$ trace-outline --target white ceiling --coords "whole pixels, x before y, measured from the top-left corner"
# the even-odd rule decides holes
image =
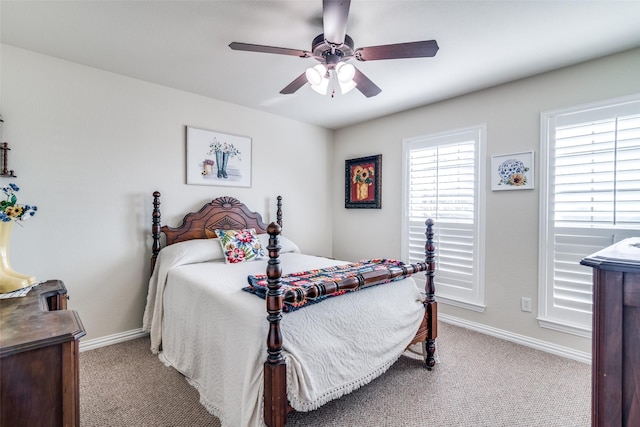
[[[640,46],[640,1],[484,1],[352,0],[347,31],[358,47],[435,39],[441,47],[436,57],[430,58],[351,62],[383,90],[374,98],[366,98],[357,90],[333,97],[316,95],[307,84],[293,95],[282,95],[278,92],[316,61],[298,57],[231,50],[227,45],[232,41],[308,50],[314,37],[322,32],[322,0],[258,1],[227,0],[223,1],[111,1],[1,0],[1,42],[11,45],[143,80],[334,129],[554,69]]]

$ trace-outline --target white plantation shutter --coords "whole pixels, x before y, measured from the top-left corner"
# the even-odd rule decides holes
[[[425,220],[430,217],[435,221],[436,271],[435,281],[438,300],[477,310],[483,310],[484,301],[478,252],[482,241],[479,229],[480,219],[480,157],[484,127],[406,140],[404,148],[405,204],[406,213],[403,224],[403,258],[410,262],[423,262],[425,255]],[[424,277],[417,276],[419,287],[424,285]]]
[[[627,237],[640,236],[640,95],[579,108],[542,114],[542,160],[541,225],[542,231],[540,249],[540,325],[590,337],[592,315],[592,282],[591,269],[578,264],[582,258]]]

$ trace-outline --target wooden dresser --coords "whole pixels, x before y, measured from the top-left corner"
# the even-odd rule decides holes
[[[0,300],[0,426],[35,426],[39,427],[58,426],[79,426],[79,339],[86,334],[76,311],[67,310],[67,291],[62,281],[52,280],[35,286],[25,297]]]
[[[593,267],[594,297],[593,318],[592,365],[592,426],[640,426],[640,238],[629,238],[581,260],[581,264]]]

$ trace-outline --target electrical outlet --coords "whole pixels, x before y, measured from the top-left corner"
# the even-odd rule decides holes
[[[532,302],[531,298],[522,297],[521,300],[521,310],[524,312],[532,312]]]

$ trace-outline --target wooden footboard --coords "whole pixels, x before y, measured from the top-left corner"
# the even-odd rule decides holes
[[[278,237],[282,227],[272,222],[267,229],[269,236],[267,276],[268,289],[266,299],[269,327],[267,338],[267,359],[264,365],[264,412],[265,424],[269,427],[281,427],[286,424],[287,414],[292,410],[286,397],[286,366],[282,352],[283,341],[280,325],[285,298],[296,299],[296,295],[286,295],[281,287],[282,270],[280,265]],[[410,345],[422,342],[426,367],[430,370],[435,364],[435,340],[437,336],[437,306],[434,281],[435,267],[435,247],[433,243],[433,220],[429,219],[425,222],[426,228],[425,262],[369,272],[341,280],[324,282],[310,287],[306,295],[298,297],[315,297],[346,289],[353,290],[386,282],[393,278],[410,275],[422,271],[426,271],[425,298],[423,302],[425,310],[424,316],[415,338]]]

